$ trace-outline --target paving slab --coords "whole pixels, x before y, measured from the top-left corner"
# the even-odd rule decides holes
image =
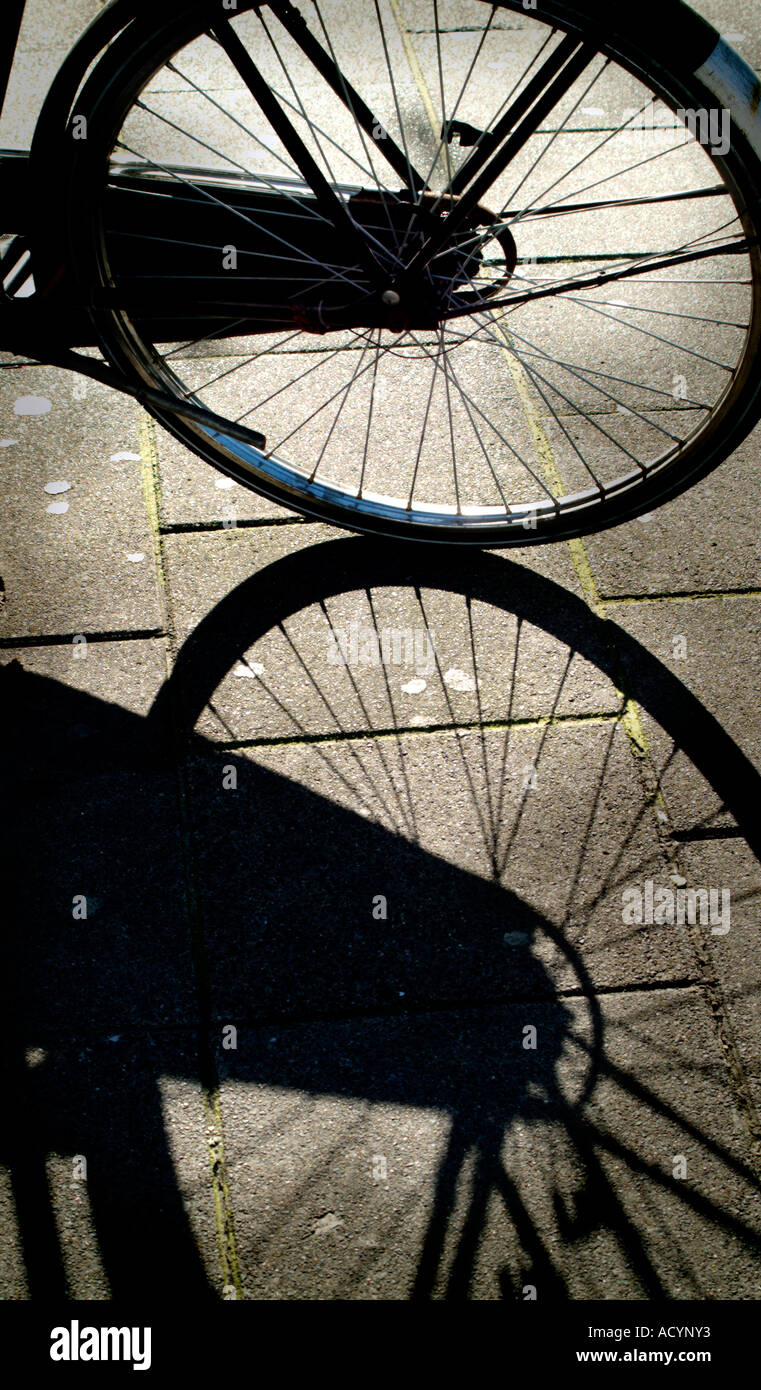
[[[744,291],[731,286],[654,286],[651,307],[639,283],[622,286],[611,305],[548,300],[516,310],[501,338],[484,328],[476,340],[453,343],[454,387],[432,378],[434,346],[388,338],[376,373],[366,350],[330,337],[329,346],[317,346],[311,334],[285,335],[290,348],[273,350],[246,339],[222,357],[219,343],[191,349],[172,348],[174,365],[185,383],[222,416],[235,419],[245,411],[251,425],[266,435],[268,451],[306,472],[319,465],[318,480],[351,490],[362,481],[366,490],[406,501],[413,486],[413,499],[421,504],[453,504],[452,438],[458,463],[458,484],[462,501],[489,507],[543,499],[547,489],[545,470],[515,388],[517,374],[548,439],[567,492],[614,480],[661,456],[696,428],[698,408],[721,398],[727,372],[694,353],[704,344],[704,324],[691,322],[699,312],[745,319]],[[162,520],[169,526],[289,515],[199,466],[168,434],[157,433],[157,451],[162,479]],[[674,347],[654,358],[652,330],[658,330],[666,306],[680,318],[680,342],[688,356],[683,360]],[[717,362],[737,362],[736,329],[712,329],[712,350]],[[541,265],[532,279],[558,273],[555,265]]]
[[[104,0],[31,0],[27,0],[19,38],[19,48],[25,52],[38,52],[45,49],[52,49],[65,52],[79,37],[86,27],[104,7]]]
[[[225,419],[242,417],[266,436],[268,453],[307,474],[318,466],[317,481],[354,493],[361,483],[366,494],[395,498],[405,506],[409,498],[419,505],[455,505],[451,443],[454,439],[459,493],[463,505],[496,506],[545,498],[547,489],[530,430],[513,384],[502,346],[476,341],[457,345],[455,374],[458,389],[449,388],[435,366],[434,348],[387,334],[383,346],[389,349],[375,367],[373,351],[331,339],[329,347],[315,348],[313,334],[299,334],[292,351],[264,352],[249,364],[244,354],[211,362],[195,357],[182,362],[182,377],[188,388]]]
[[[674,311],[743,314],[743,305],[717,300],[718,290],[709,284],[703,299],[693,287],[654,293],[651,311],[639,285],[622,287],[616,309],[564,302],[544,301],[511,314],[509,335],[455,345],[456,388],[448,393],[442,380],[431,382],[433,349],[400,340],[373,371],[356,348],[337,353],[332,334],[329,347],[315,348],[312,334],[299,334],[290,351],[268,351],[244,341],[235,355],[219,356],[219,343],[207,355],[177,356],[173,363],[186,385],[226,419],[246,415],[266,436],[268,451],[306,472],[319,463],[319,480],[352,490],[362,480],[366,490],[406,501],[414,479],[413,499],[421,504],[453,504],[449,400],[461,500],[489,507],[543,499],[548,482],[512,378],[519,371],[550,443],[557,467],[568,491],[613,481],[642,463],[654,461],[695,428],[697,405],[718,400],[724,389],[726,372],[692,356],[684,361],[672,349],[654,361],[652,333],[666,304]],[[165,433],[157,433],[157,450],[162,480],[162,521],[169,526],[289,515],[204,468]],[[714,329],[711,346],[718,360],[736,362],[736,342],[722,342]],[[703,345],[702,324],[680,335],[686,351]],[[686,397],[683,403],[673,393],[681,381]],[[536,278],[557,270],[544,265]]]
[[[75,374],[42,366],[0,373],[2,456],[6,521],[2,566],[5,589],[1,634],[8,638],[104,632],[140,632],[160,630],[162,623],[152,536],[143,494],[139,448],[139,407],[107,388],[87,382],[83,400],[79,396],[81,379]],[[42,413],[16,414],[20,401],[23,408]]]
[[[213,1008],[221,1022],[343,1012],[461,1000],[482,1001],[518,992],[521,997],[577,989],[587,976],[599,987],[685,980],[695,973],[684,929],[626,922],[624,889],[669,876],[627,739],[611,725],[526,731],[510,737],[495,733],[420,735],[221,752],[195,761],[192,771],[196,855],[209,950]]]
[[[233,1225],[247,1299],[520,1298],[673,1299],[760,1298],[761,1214],[748,1130],[684,928],[623,920],[624,890],[679,883],[662,850],[639,763],[617,718],[620,700],[585,629],[515,620],[535,577],[548,577],[574,597],[581,591],[567,546],[526,549],[505,571],[504,606],[406,580],[365,590],[320,573],[323,542],[342,533],[298,518],[221,478],[123,398],[62,371],[0,370],[0,439],[10,525],[5,553],[1,683],[10,715],[8,831],[19,886],[4,941],[4,1095],[11,1120],[0,1140],[1,1297],[132,1298],[139,1289],[192,1303],[224,1295],[199,1068],[198,1010],[185,902],[188,869],[194,882],[196,938],[204,929],[212,1016]],[[585,541],[599,590],[609,597],[759,588],[758,430],[715,475],[650,518]],[[731,931],[705,935],[750,1090],[761,1104],[758,863],[735,830],[732,811],[650,715],[641,689],[642,721],[666,797],[685,885],[731,889]],[[612,604],[609,615],[687,685],[757,764],[758,597]],[[511,316],[532,370],[562,340],[568,362],[627,377],[609,401],[592,382],[548,370],[615,439],[644,448],[654,436],[653,390],[670,391],[682,358],[651,351],[633,289],[616,289],[616,321],[561,304]],[[163,535],[168,601],[180,654],[177,670],[205,688],[188,765],[187,864],[161,692],[167,675],[163,620],[141,474],[154,432],[162,530],[208,533]],[[31,1],[0,143],[24,145],[57,62],[97,4]],[[535,190],[604,136],[626,93],[610,73],[540,163]],[[515,445],[527,425],[504,400],[505,354],[478,346],[460,353],[460,371]],[[390,124],[395,120],[379,49],[347,0],[323,0]],[[400,357],[387,401],[408,388],[405,411],[386,411],[380,471],[399,479],[424,376]],[[242,119],[253,120],[218,46],[201,39],[182,67]],[[662,242],[670,216],[627,214],[600,231],[604,249]],[[761,24],[746,0],[716,1],[708,15],[752,58]],[[210,105],[175,74],[163,72],[146,99],[196,122]],[[228,345],[211,342],[178,353],[177,371],[195,383],[237,365]],[[130,127],[137,141],[161,140],[164,156],[198,163],[200,147],[139,112]],[[274,425],[284,434],[318,404],[314,376],[275,397]],[[276,390],[309,365],[319,339],[267,360],[256,389]],[[275,562],[313,550],[315,585],[298,612]],[[436,62],[421,0],[404,0],[404,12],[429,81]],[[549,227],[519,233],[521,255],[565,255],[571,241]],[[522,60],[532,18],[505,11],[503,42]],[[568,443],[535,385],[534,402],[561,463]],[[622,139],[632,159],[672,140],[661,128]],[[243,371],[223,377],[215,402],[239,414]],[[656,420],[680,433],[690,410],[670,398]],[[599,428],[583,422],[576,440],[606,463]],[[449,4],[449,25],[471,27],[474,3]],[[398,91],[404,115],[420,102],[408,69]],[[348,430],[334,469],[351,468],[359,437]],[[686,373],[695,396],[714,381],[706,363]],[[16,414],[21,395],[52,402],[47,414]],[[415,160],[432,150],[425,122],[411,133]],[[441,468],[448,442],[439,431],[424,462]],[[230,153],[248,159],[249,138],[228,132]],[[299,447],[313,455],[321,433],[304,425]],[[331,102],[313,85],[314,111],[327,118]],[[640,173],[643,192],[668,158]],[[711,341],[718,356],[732,345],[717,330]],[[687,324],[683,342],[699,347],[700,331]],[[477,35],[450,35],[469,54]],[[557,259],[526,273],[557,274]],[[406,63],[395,26],[388,43]],[[337,662],[336,633],[351,655]]]
[[[8,834],[18,872],[14,921],[21,927],[5,940],[6,972],[29,1014],[49,1026],[97,1021],[102,1027],[146,1021],[187,1021],[195,1008],[185,909],[183,872],[177,824],[176,792],[172,776],[142,771],[93,775],[72,783],[63,798],[61,783],[32,783],[27,791],[11,783],[13,825]]]
[[[0,652],[0,680],[12,717],[15,737],[6,754],[6,767],[22,778],[48,778],[57,773],[68,778],[104,771],[108,767],[156,767],[167,760],[166,728],[148,717],[167,674],[164,639],[93,642],[80,635],[70,643],[40,647],[13,647]]]
[[[685,493],[649,514],[649,519],[639,518],[585,540],[595,581],[602,596],[642,595],[758,588],[761,575],[761,503],[756,485],[761,434],[757,428],[720,467]]]
[[[758,597],[727,596],[709,600],[687,600],[610,605],[611,619],[650,652],[700,700],[757,768],[761,763],[761,738],[759,734],[757,693],[760,677],[761,601]],[[640,670],[635,656],[626,653],[623,660],[632,691],[640,694],[643,725],[672,823],[680,831],[734,822],[732,807],[714,789],[699,770],[648,712],[648,697],[656,694],[656,684]],[[681,716],[677,698],[672,709],[676,720]]]
[[[553,374],[542,361],[540,368],[544,381],[536,378],[535,359],[529,360],[521,354],[529,377],[543,393],[541,424],[566,494],[606,485],[632,475],[638,467],[651,464],[688,435],[695,426],[695,412],[692,408],[672,410],[651,401],[602,410],[594,407],[586,420],[574,414],[553,396],[549,384]],[[570,389],[574,402],[584,411],[583,392],[579,395],[573,382]],[[560,380],[559,389],[568,392],[570,383]],[[665,386],[667,378],[661,373],[660,380]]]
[[[27,0],[14,63],[0,125],[0,148],[26,149],[30,146],[37,117],[48,89],[63,59],[87,25],[103,9],[99,0],[39,0]]]
[[[141,713],[155,687],[157,671],[149,671],[154,652],[143,648],[121,689],[125,705],[132,694],[135,712],[86,689],[88,685],[109,687],[106,655],[91,651],[71,686],[38,670],[52,664],[47,653],[26,653],[1,669],[5,709],[17,738],[6,758],[7,817],[6,840],[16,870],[12,919],[17,928],[4,937],[5,978],[14,982],[14,1009],[40,1027],[118,1027],[124,1023],[189,1021],[195,1007],[187,922],[176,785],[158,734]],[[111,682],[120,676],[125,653],[111,651]],[[141,654],[148,670],[136,670]],[[59,666],[69,655],[57,652]]]
[[[16,1217],[15,1202],[11,1176],[6,1166],[0,1166],[0,1223],[3,1233],[2,1258],[0,1262],[0,1296],[3,1300],[16,1299],[29,1299],[29,1286],[24,1265],[24,1252]]]
[[[277,505],[224,475],[200,459],[154,421],[148,427],[156,432],[154,436],[160,483],[159,520],[164,528],[239,524],[246,521],[299,520],[292,511]]]
[[[758,9],[752,0],[697,0],[693,7],[716,27],[722,35],[743,57],[757,71],[761,70],[761,26]]]
[[[76,1300],[134,1299],[139,1291],[149,1299],[198,1301],[222,1295],[210,1170],[194,1034],[181,1032],[123,1036],[85,1035],[37,1039],[4,1065],[4,1094],[13,1099],[14,1120],[1,1145],[9,1239],[0,1263],[5,1298],[67,1297]]]
[[[702,919],[703,904],[698,900],[696,910],[701,935],[707,945],[716,975],[727,1003],[728,1019],[755,1103],[761,1115],[761,873],[758,861],[742,840],[730,838],[723,841],[685,844],[682,857],[688,886],[718,891],[717,903],[723,906],[722,891],[729,893],[726,910],[716,912],[722,919],[711,924]]]
[[[258,619],[265,592],[236,614],[234,634],[221,629],[232,620],[221,614],[219,641],[235,652],[217,690],[208,692],[197,728],[208,738],[225,741],[403,727],[566,714],[614,713],[620,702],[611,684],[592,663],[573,651],[574,631],[562,642],[515,618],[501,608],[473,601],[469,612],[464,597],[412,584],[358,590],[355,577],[345,591],[321,600],[320,544],[337,532],[309,524],[165,537],[165,551],[177,635],[183,642],[206,615],[253,574],[262,574],[278,559],[310,546],[315,552],[315,602],[292,615],[287,593],[266,589],[267,622]],[[520,567],[506,573],[505,608],[511,591],[538,571],[578,593],[578,583],[566,546],[521,551]],[[268,629],[252,642],[249,632]]]
[[[241,1032],[236,1051],[220,1052],[222,1099],[231,1197],[245,1296],[254,1299],[393,1299],[458,1297],[522,1300],[532,1285],[538,1298],[757,1298],[761,1209],[744,1138],[729,1100],[708,1011],[695,990],[606,996],[602,1004],[602,1052],[596,1072],[590,1075],[586,1003],[576,998],[484,1010],[309,1023]],[[526,1025],[537,1028],[537,1050],[523,1048]]]

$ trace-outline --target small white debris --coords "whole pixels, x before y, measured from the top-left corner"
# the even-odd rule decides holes
[[[240,661],[232,674],[237,677],[248,678],[261,677],[264,673],[264,667],[262,663],[256,662],[246,663]]]
[[[20,441],[17,439],[6,438],[0,440],[0,448],[6,448],[17,445]]]
[[[642,522],[647,523],[651,521],[653,517],[653,513],[646,513],[641,516],[640,519]]]
[[[476,683],[474,679],[458,668],[452,668],[444,674],[444,683],[453,689],[460,692],[473,692],[476,688]]]
[[[121,451],[110,456],[110,461],[121,461],[125,460],[132,461],[141,461],[141,454],[129,451]]]
[[[686,878],[681,875],[677,874],[673,874],[671,877],[671,881],[677,886],[685,886],[687,881]]]
[[[56,494],[63,493],[71,489],[71,484],[66,481],[56,481],[46,484],[44,489],[47,494]]]
[[[314,1222],[313,1235],[317,1237],[321,1237],[330,1233],[340,1226],[344,1224],[341,1218],[337,1217],[334,1213],[330,1212]]]
[[[69,509],[69,503],[65,501],[52,502],[46,509],[47,514],[59,515],[66,513]]]
[[[145,558],[145,554],[142,552],[126,552],[126,559],[133,563],[141,563]]]
[[[596,107],[583,107],[581,110],[583,114],[597,116],[603,116],[607,113],[604,108]]]
[[[739,43],[744,41],[746,37],[745,34],[741,33],[730,32],[722,36],[725,42],[730,43]]]
[[[422,727],[427,725],[429,721],[424,715],[416,715],[411,718],[410,723],[411,727]]]
[[[14,404],[14,411],[17,415],[26,416],[42,415],[48,413],[52,408],[52,402],[47,398],[39,396],[25,396],[17,399]]]
[[[231,489],[236,485],[234,480],[232,478],[224,477],[220,477],[215,480],[215,486],[219,489]]]
[[[403,692],[412,695],[421,693],[427,689],[427,682],[421,678],[415,678],[405,684],[403,684],[401,688]]]

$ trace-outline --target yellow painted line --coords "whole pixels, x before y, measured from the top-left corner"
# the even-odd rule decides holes
[[[435,139],[440,140],[440,130],[437,126],[437,119],[436,112],[429,89],[412,42],[403,14],[399,0],[388,0],[393,12],[414,80],[418,88],[426,110],[426,114]]]
[[[165,588],[165,581],[160,537],[158,457],[155,432],[155,422],[147,412],[141,408],[138,422],[139,451],[141,459],[141,471],[142,489],[152,537],[157,581],[161,589]]]
[[[555,498],[562,496],[565,489],[551,445],[530,395],[528,378],[523,366],[511,350],[509,337],[500,323],[492,324],[493,329],[502,341],[504,354],[550,490]],[[583,594],[592,611],[599,617],[604,617],[604,604],[598,593],[585,545],[579,537],[567,542],[573,565]]]
[[[491,326],[502,341],[505,358],[544,473],[553,496],[562,496],[564,489],[551,445],[530,395],[528,379],[524,368],[511,349],[509,337],[498,323]],[[400,0],[389,0],[399,29],[413,76],[423,101],[434,138],[438,140],[437,118],[429,90],[404,19]],[[595,586],[587,554],[581,541],[568,541],[574,567],[586,600],[595,613],[602,616],[602,605]]]
[[[523,366],[512,350],[509,335],[498,322],[491,326],[502,342],[502,349],[549,488],[555,498],[561,497],[565,490],[552,447],[530,394],[528,376]],[[586,547],[581,537],[567,541],[572,564],[585,600],[594,614],[604,620],[606,616],[606,605],[597,588]],[[400,0],[389,0],[405,49],[411,71],[421,96],[434,137],[440,139],[435,108],[405,21]],[[638,705],[619,690],[623,703],[621,721],[635,756],[649,757],[649,748]]]

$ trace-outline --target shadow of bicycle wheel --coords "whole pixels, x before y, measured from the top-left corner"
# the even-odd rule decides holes
[[[219,1296],[213,1224],[191,1124],[166,1097],[165,1078],[180,1082],[189,1105],[221,1094],[227,1168],[244,1292],[255,1297],[550,1297],[715,1297],[721,1279],[705,1252],[728,1248],[743,1280],[759,1251],[755,1182],[740,1145],[722,1132],[724,1082],[701,1014],[695,1051],[681,1045],[698,1015],[694,972],[669,936],[623,930],[621,885],[663,868],[649,792],[630,779],[617,690],[622,681],[712,786],[758,857],[758,772],[699,701],[638,643],[557,585],[497,556],[458,556],[340,539],[304,549],[245,580],[194,628],[146,718],[14,665],[3,671],[15,733],[8,831],[19,892],[4,940],[6,1094],[13,1121],[2,1148],[10,1179],[5,1205],[27,1293],[133,1294],[155,1276],[169,1297]],[[382,627],[432,633],[431,608],[447,594],[462,603],[454,683],[434,642],[427,675],[433,704],[426,728],[405,723],[383,662],[331,662],[327,639],[338,623]],[[516,749],[516,654],[529,626],[561,648],[545,716]],[[614,694],[607,719],[559,734],[556,719],[579,659],[606,681]],[[702,1172],[692,1184],[675,1179],[663,1155],[699,1148]],[[673,1016],[673,1046],[652,1038],[648,1018]],[[71,901],[88,896],[98,909],[72,924]],[[665,1150],[641,1143],[648,1125],[663,1126]],[[86,1159],[86,1183],[70,1180],[72,1156]],[[514,628],[482,622],[485,613],[508,615]],[[617,978],[630,949],[638,975]],[[633,1014],[620,1003],[635,986]]]

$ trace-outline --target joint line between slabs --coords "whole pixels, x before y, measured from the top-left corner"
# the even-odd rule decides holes
[[[207,1148],[221,1273],[224,1290],[234,1289],[237,1301],[242,1298],[242,1285],[235,1238],[233,1213],[226,1167],[218,1074],[209,1035],[211,1025],[210,974],[201,901],[193,844],[192,802],[173,720],[171,739],[175,771],[185,898],[188,918],[191,956],[199,1014],[199,1066],[205,1143]],[[142,461],[142,484],[153,543],[159,592],[166,632],[164,647],[168,680],[171,675],[173,657],[177,651],[176,630],[168,582],[160,520],[161,501],[160,478],[155,422],[147,412],[141,409],[139,427],[139,450]]]
[[[0,638],[0,650],[32,649],[39,647],[70,646],[76,637],[85,637],[90,645],[126,642],[153,641],[166,638],[167,634],[163,627],[143,630],[119,630],[92,632],[84,631],[59,634],[28,634],[20,636]]]
[[[202,756],[215,756],[217,752],[251,748],[304,747],[320,744],[335,744],[397,740],[402,737],[422,737],[509,732],[519,733],[559,727],[582,728],[588,725],[599,725],[623,722],[624,709],[610,711],[571,715],[550,715],[506,721],[494,720],[475,723],[432,724],[425,726],[403,726],[380,729],[333,731],[323,733],[262,736],[257,738],[214,742],[212,746],[206,745],[200,750]]]
[[[745,597],[756,598],[761,597],[761,588],[748,586],[722,590],[714,589],[686,591],[682,592],[677,591],[603,596],[601,600],[606,609],[614,605],[634,605],[647,604],[710,601]]]

